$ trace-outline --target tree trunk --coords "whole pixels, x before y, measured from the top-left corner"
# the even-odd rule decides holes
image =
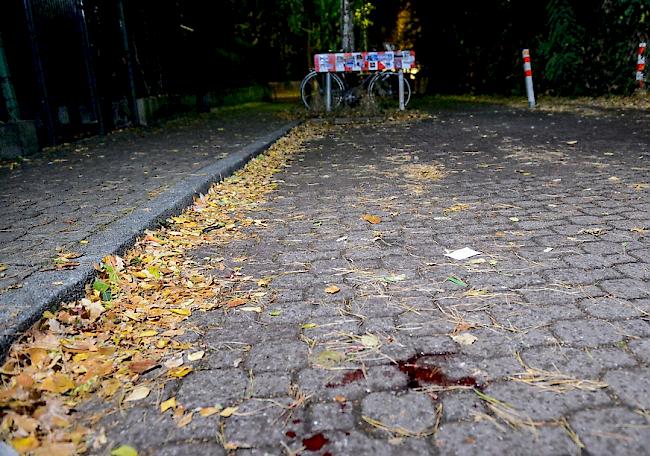
[[[355,44],[354,43],[354,30],[353,15],[352,0],[341,0],[341,26],[342,48],[344,52],[350,52],[354,51]]]

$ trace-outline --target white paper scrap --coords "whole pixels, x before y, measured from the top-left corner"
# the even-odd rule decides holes
[[[482,253],[467,247],[461,249],[446,253],[445,256],[452,258],[456,260],[463,260],[480,254]]]

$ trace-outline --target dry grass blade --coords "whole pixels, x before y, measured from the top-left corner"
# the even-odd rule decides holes
[[[509,377],[512,380],[524,383],[548,391],[560,393],[576,390],[589,391],[594,391],[608,387],[607,383],[596,380],[591,380],[579,379],[569,375],[556,371],[548,371],[527,366],[523,361],[518,352],[516,355],[520,364],[525,368],[524,372],[515,374]]]
[[[404,428],[400,426],[389,426],[380,421],[366,416],[362,416],[362,418],[365,422],[374,427],[399,437],[413,437],[420,438],[428,436],[435,434],[438,424],[439,426],[438,420],[433,427],[420,432],[415,432]]]
[[[560,419],[558,424],[563,428],[571,440],[575,443],[577,447],[581,449],[585,448],[584,444],[581,440],[576,432],[572,428],[565,417]]]
[[[407,178],[411,180],[429,181],[443,179],[446,175],[446,173],[443,166],[435,163],[430,164],[406,164],[400,167],[400,172]]]
[[[493,397],[476,389],[474,389],[475,394],[482,400],[483,400],[486,406],[493,415],[495,417],[514,429],[522,429],[535,432],[537,428],[544,425],[544,422],[534,421],[522,412],[515,409],[512,405]]]

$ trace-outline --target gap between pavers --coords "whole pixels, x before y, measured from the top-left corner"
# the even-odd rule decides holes
[[[1,295],[0,312],[0,362],[5,358],[12,343],[41,317],[44,311],[55,308],[62,302],[79,299],[83,296],[85,284],[92,280],[96,273],[93,266],[99,263],[107,255],[121,255],[134,244],[137,238],[147,229],[155,228],[168,218],[181,213],[183,209],[192,204],[195,196],[208,190],[211,185],[222,180],[241,168],[251,159],[265,151],[275,142],[299,124],[299,121],[293,121],[222,159],[193,173],[193,177],[185,179],[147,204],[88,237],[88,249],[82,257],[75,260],[81,264],[73,270],[37,272],[25,280],[21,288],[8,291]],[[56,282],[62,282],[61,286],[52,284]]]

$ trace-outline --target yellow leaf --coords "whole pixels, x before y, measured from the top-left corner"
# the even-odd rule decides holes
[[[191,361],[196,361],[202,359],[205,353],[205,351],[199,351],[192,353],[188,354],[188,360]]]
[[[173,309],[169,309],[170,312],[183,316],[189,316],[191,315],[191,311],[188,309],[177,308]]]
[[[139,386],[135,388],[134,388],[132,392],[123,400],[126,402],[130,402],[142,400],[148,396],[150,392],[149,388],[145,386]]]
[[[192,368],[188,366],[182,366],[168,370],[168,374],[170,377],[181,378],[189,374],[192,370]]]
[[[381,218],[379,216],[368,214],[363,214],[361,217],[361,219],[368,222],[372,224],[378,224],[381,222]]]
[[[124,315],[128,318],[135,321],[142,321],[144,318],[144,316],[136,313],[132,311],[128,311],[128,310],[124,312]]]
[[[331,285],[327,287],[324,291],[329,294],[335,294],[339,292],[340,290],[341,289],[337,286],[335,285]]]
[[[367,334],[360,337],[363,346],[367,348],[372,348],[376,347],[380,345],[380,342],[377,336],[371,334]]]
[[[160,406],[161,413],[163,413],[168,410],[176,408],[176,399],[177,398],[173,397],[161,403]]]
[[[226,418],[232,416],[238,409],[238,407],[225,407],[219,414],[220,416]]]
[[[302,329],[312,329],[318,327],[318,325],[314,323],[306,323],[301,326]]]
[[[130,446],[126,445],[123,445],[111,451],[111,456],[138,456],[138,453],[136,449]]]
[[[6,270],[7,269],[7,265],[3,263],[0,263],[0,272],[2,272]]]
[[[58,394],[62,394],[76,387],[76,385],[70,378],[64,374],[60,373],[55,373],[45,378],[42,383],[40,389]]]
[[[208,417],[213,415],[217,413],[221,410],[221,408],[213,407],[204,407],[206,408],[201,408],[199,411],[200,416],[204,417]]]
[[[268,287],[271,281],[272,280],[268,278],[264,278],[257,281],[257,285],[260,287]]]
[[[156,336],[158,333],[158,331],[154,330],[146,330],[142,332],[137,336],[143,338]]]
[[[16,450],[20,453],[24,453],[35,449],[39,447],[40,443],[38,439],[35,436],[31,435],[23,438],[19,438],[11,440],[11,444],[14,448]]]

